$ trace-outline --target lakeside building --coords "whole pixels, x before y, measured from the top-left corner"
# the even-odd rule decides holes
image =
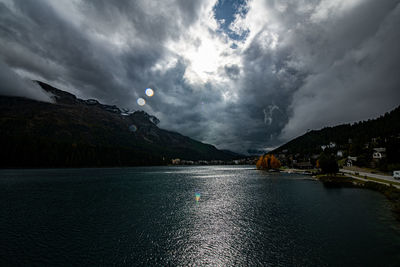
[[[292,165],[296,168],[303,169],[312,169],[313,167],[313,165],[308,161],[304,161],[306,162],[297,162]]]
[[[348,157],[345,162],[345,165],[348,167],[352,167],[355,162],[357,161],[357,157],[348,156]]]
[[[177,159],[172,159],[171,161],[173,165],[179,165],[181,161],[178,157]]]

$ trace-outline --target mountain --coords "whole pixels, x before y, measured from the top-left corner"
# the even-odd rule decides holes
[[[20,97],[0,96],[0,156],[1,160],[0,167],[80,167],[103,166],[127,166],[168,164],[172,158],[179,158],[189,160],[230,160],[242,156],[229,151],[221,151],[211,145],[200,142],[175,132],[165,130],[157,127],[158,119],[142,111],[128,112],[123,112],[117,106],[104,105],[93,99],[83,100],[70,93],[60,90],[42,82],[37,83],[55,99],[55,104],[42,102]]]
[[[376,119],[370,119],[366,121],[362,121],[351,124],[344,124],[333,127],[327,127],[320,130],[313,130],[308,132],[301,136],[294,139],[274,150],[270,153],[290,155],[293,159],[295,155],[302,160],[308,160],[314,155],[322,153],[323,149],[327,152],[336,154],[339,150],[343,152],[343,156],[353,156],[360,157],[358,163],[365,166],[369,165],[372,159],[373,149],[380,147],[385,148],[387,157],[381,163],[388,164],[396,164],[400,162],[400,106]]]

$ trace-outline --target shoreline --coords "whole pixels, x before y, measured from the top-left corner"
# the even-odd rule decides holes
[[[289,169],[280,169],[279,172],[284,173],[289,173],[289,174],[291,173],[307,175],[314,175],[317,173],[313,170],[299,169],[291,168]]]
[[[338,176],[324,175],[319,176],[315,176],[315,179],[322,182],[326,187],[335,188],[355,188],[366,189],[376,191],[384,195],[388,199],[391,204],[391,210],[394,214],[397,221],[400,223],[400,190],[394,186],[376,182],[359,180],[352,177],[342,175]]]

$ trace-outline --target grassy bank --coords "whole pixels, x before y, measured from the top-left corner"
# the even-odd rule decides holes
[[[385,180],[373,177],[365,176],[357,174],[350,174],[354,176],[355,176],[368,180],[384,183],[391,185],[396,185],[400,186],[400,182]]]
[[[319,175],[315,177],[322,182],[323,182],[325,186],[330,187],[352,187],[363,188],[371,190],[377,191],[385,195],[392,204],[392,210],[394,213],[396,218],[400,223],[400,189],[395,188],[394,186],[382,184],[370,181],[363,181],[355,179],[350,177],[339,175],[335,176],[329,175]]]

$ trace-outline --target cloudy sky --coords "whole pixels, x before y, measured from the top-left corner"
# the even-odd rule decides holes
[[[311,129],[375,117],[400,105],[400,0],[208,0],[140,0],[130,1],[84,0],[0,0],[0,94],[24,96],[46,101],[49,97],[29,80],[38,79],[83,98],[95,98],[104,103],[135,110],[141,109],[160,118],[160,127],[179,132],[201,141],[213,144],[219,148],[245,152],[249,149],[267,149],[275,147]],[[150,98],[144,94],[147,87],[153,88],[155,95]],[[137,101],[142,96],[146,101],[145,106],[138,106]]]

